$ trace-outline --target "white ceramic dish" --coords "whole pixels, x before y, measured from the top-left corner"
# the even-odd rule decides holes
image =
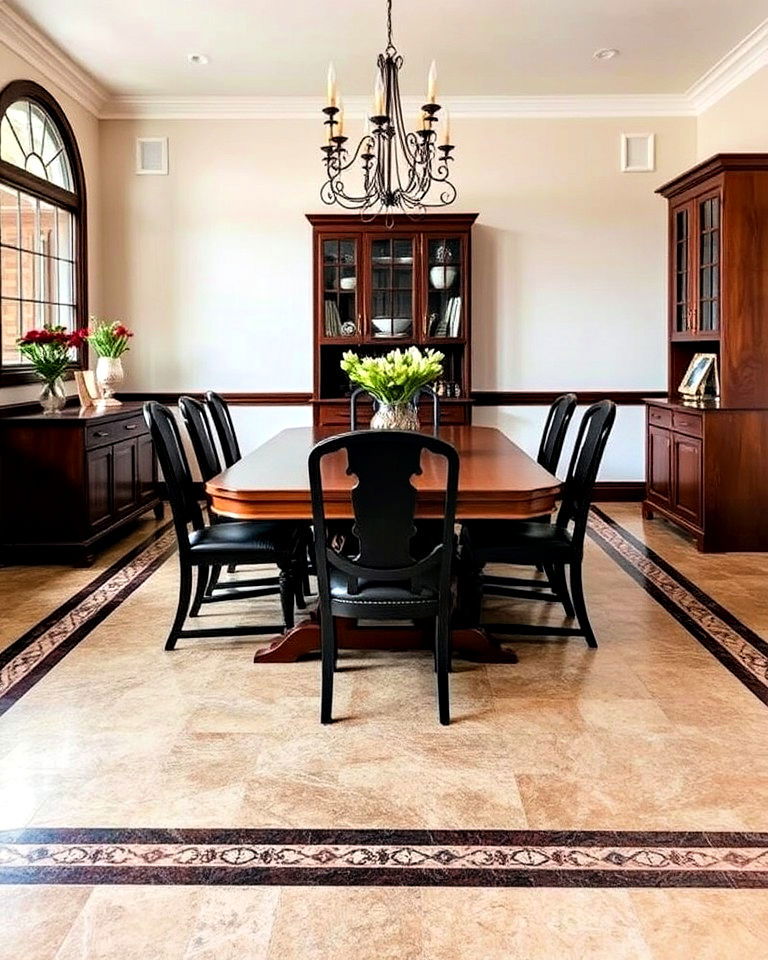
[[[412,320],[407,318],[372,318],[371,322],[375,335],[382,337],[392,336],[397,337],[403,337],[408,334],[412,326]]]

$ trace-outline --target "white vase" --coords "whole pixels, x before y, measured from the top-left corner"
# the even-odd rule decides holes
[[[121,358],[103,356],[98,358],[96,369],[96,379],[101,392],[101,404],[109,406],[120,405],[121,402],[113,397],[114,390],[123,382],[124,374]]]
[[[430,269],[430,280],[434,288],[438,290],[448,289],[452,286],[456,279],[457,275],[457,267],[444,265],[434,266]]]
[[[62,378],[58,377],[52,380],[44,380],[42,390],[40,396],[40,402],[45,415],[56,415],[65,407],[67,399]]]

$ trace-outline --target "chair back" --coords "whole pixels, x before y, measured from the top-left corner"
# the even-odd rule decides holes
[[[192,525],[195,530],[205,527],[201,510],[195,494],[193,481],[177,424],[171,410],[156,401],[150,401],[144,404],[143,412],[145,421],[148,425],[165,483],[179,543],[179,547],[182,552],[188,547],[188,524]]]
[[[433,418],[433,426],[436,430],[440,422],[440,398],[432,387],[425,385],[416,392],[413,402],[418,407],[421,396],[424,395],[431,398],[432,402]],[[374,398],[363,387],[359,387],[354,390],[350,396],[350,430],[357,430],[357,404],[361,396],[367,396],[371,398],[373,402],[375,410],[379,402]]]
[[[573,520],[573,541],[576,545],[583,543],[595,482],[606,445],[615,419],[616,407],[612,401],[605,399],[589,407],[585,412],[581,421],[563,488],[561,505],[557,515],[556,524],[564,528]]]
[[[229,467],[241,459],[241,452],[228,405],[222,397],[215,392],[207,391],[205,398],[219,442],[225,466]]]
[[[537,457],[537,462],[552,474],[556,474],[566,434],[577,404],[577,397],[572,393],[568,393],[557,398],[551,405],[543,430]]]
[[[329,565],[347,574],[350,592],[356,592],[358,579],[381,581],[409,581],[417,590],[420,576],[439,567],[439,588],[448,590],[450,576],[459,470],[459,455],[453,446],[433,436],[413,431],[376,430],[353,432],[332,437],[317,444],[310,453],[308,462],[313,511],[319,589],[321,596],[327,596],[329,587]],[[321,465],[326,457],[339,451],[346,451],[348,473],[358,480],[350,493],[354,515],[353,533],[359,542],[359,553],[353,558],[346,557],[327,544],[325,503]],[[417,492],[410,479],[422,472],[421,462],[424,449],[446,461],[443,509],[442,538],[426,557],[414,558],[411,551],[411,542],[417,531],[415,515]]]
[[[206,482],[221,472],[221,465],[210,428],[205,406],[201,401],[189,396],[181,396],[178,401],[179,410],[190,438],[203,482]]]

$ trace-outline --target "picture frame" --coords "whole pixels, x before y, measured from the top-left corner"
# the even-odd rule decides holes
[[[695,353],[678,388],[680,395],[686,399],[696,400],[716,398],[719,394],[719,378],[717,368],[717,354],[711,353]]]
[[[75,371],[74,376],[77,392],[82,409],[97,405],[101,398],[96,384],[94,371],[90,370]]]

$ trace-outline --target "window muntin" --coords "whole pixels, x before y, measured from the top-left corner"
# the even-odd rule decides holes
[[[28,99],[19,99],[8,107],[0,122],[0,159],[16,166],[37,177],[68,191],[73,191],[73,180],[71,167],[64,142],[53,120],[42,107]]]

